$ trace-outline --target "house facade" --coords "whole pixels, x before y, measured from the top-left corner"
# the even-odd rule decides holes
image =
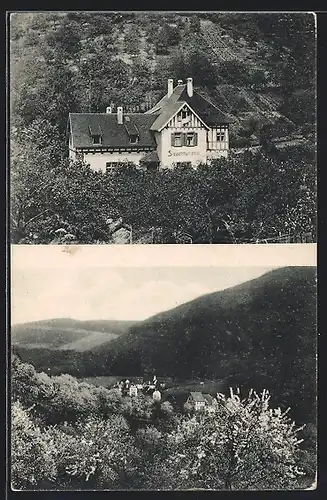
[[[184,404],[184,409],[187,411],[191,410],[192,411],[197,411],[202,410],[205,408],[210,411],[214,411],[217,406],[217,400],[209,394],[205,394],[195,391],[197,392],[190,392],[188,397]]]
[[[117,112],[113,114],[111,106],[107,108],[105,113],[70,113],[67,127],[69,154],[70,159],[80,158],[90,165],[92,169],[104,171],[114,165],[124,162],[131,162],[148,169],[156,169],[160,167],[166,167],[170,168],[181,163],[187,163],[194,165],[201,163],[207,163],[214,159],[221,157],[227,157],[229,148],[229,117],[193,88],[193,78],[188,78],[185,84],[180,79],[175,87],[172,79],[168,80],[167,92],[156,105],[144,113],[124,113],[122,106],[117,108]]]
[[[201,392],[190,392],[190,393],[184,405],[184,408],[196,411],[204,409],[206,405],[206,401]]]

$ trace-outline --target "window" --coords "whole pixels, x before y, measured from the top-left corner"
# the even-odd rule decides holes
[[[118,165],[120,163],[118,162],[106,162],[106,169],[114,167]]]
[[[190,147],[191,146],[197,146],[198,142],[198,140],[197,133],[191,132],[187,133],[172,133],[171,136],[171,145],[175,147],[186,146]]]
[[[89,129],[89,133],[92,139],[93,144],[101,144],[102,142],[102,137],[103,135],[101,127],[98,125],[94,126],[94,125],[88,127]]]
[[[102,140],[101,142],[101,136],[99,135],[94,135],[92,136],[93,140],[93,144],[101,144]]]
[[[187,118],[188,117],[188,113],[187,110],[183,110],[181,114],[181,116],[182,120]]]
[[[197,134],[192,132],[185,134],[185,145],[188,146],[196,146],[197,144]]]
[[[224,141],[225,139],[225,131],[217,131],[217,141]]]
[[[130,143],[135,143],[139,142],[139,136],[136,134],[132,134],[134,135],[130,135]]]
[[[186,161],[188,162],[176,162],[176,166],[178,167],[185,166],[190,167],[192,166],[192,162]]]
[[[180,133],[173,133],[171,137],[172,141],[172,146],[178,147],[182,146],[182,134]]]

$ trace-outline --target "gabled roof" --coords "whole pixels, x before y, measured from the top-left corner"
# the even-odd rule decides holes
[[[197,115],[209,126],[221,125],[230,123],[230,118],[215,105],[206,98],[200,94],[197,90],[193,89],[193,96],[189,97],[187,93],[187,84],[182,84],[175,87],[171,96],[169,97],[166,95],[152,108],[145,113],[146,114],[160,113],[160,116],[163,112],[167,116],[171,108],[172,111],[177,108],[171,105],[179,103],[181,104],[187,102]]]
[[[158,131],[160,132],[166,125],[172,117],[173,117],[177,114],[179,110],[185,106],[189,108],[199,119],[208,130],[209,128],[198,115],[194,111],[188,103],[182,101],[178,101],[175,103],[170,103],[166,105],[162,112],[151,126],[151,130]]]
[[[205,398],[204,398],[202,393],[200,392],[190,392],[190,395],[192,399],[196,402],[206,402]]]
[[[150,130],[152,124],[157,118],[156,114],[149,115],[142,113],[126,114],[124,118],[129,117],[129,121],[119,125],[117,121],[117,115],[108,113],[69,113],[69,120],[70,127],[73,137],[73,144],[74,148],[92,148],[94,145],[90,132],[101,129],[102,140],[101,147],[133,147],[137,146],[146,147],[156,147],[156,142]],[[130,142],[130,138],[125,126],[128,122],[128,131],[137,130],[139,137],[139,142],[132,144]]]
[[[151,130],[158,131],[169,121],[171,117],[175,115],[183,105],[183,103],[181,102],[172,102],[165,105],[165,106],[161,111],[159,115],[157,115],[156,119],[152,125],[151,126]]]

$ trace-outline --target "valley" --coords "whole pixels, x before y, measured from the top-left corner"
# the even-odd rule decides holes
[[[100,334],[92,332],[85,341],[76,339],[76,332],[66,331],[65,342],[54,348],[50,343],[47,348],[35,348],[35,342],[29,345],[21,334],[19,342],[15,340],[15,327],[12,333],[13,349],[24,362],[32,363],[37,370],[56,375],[67,373],[82,379],[101,381],[107,385],[107,377],[137,376],[141,377],[152,374],[177,380],[208,381],[223,381],[228,386],[239,386],[245,388],[270,389],[285,407],[290,401],[299,414],[314,413],[315,397],[316,318],[315,314],[316,292],[316,273],[314,267],[288,267],[274,270],[253,280],[222,291],[202,296],[168,311],[156,315],[144,321],[116,326],[115,335],[106,340],[105,333],[101,337],[101,344],[97,343]],[[71,332],[73,339],[67,338]]]

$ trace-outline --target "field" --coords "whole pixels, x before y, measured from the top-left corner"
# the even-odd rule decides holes
[[[92,384],[96,386],[100,386],[108,388],[112,387],[115,383],[119,381],[123,377],[113,376],[96,376],[94,377],[88,377],[77,379],[81,382],[84,382],[90,384]]]

